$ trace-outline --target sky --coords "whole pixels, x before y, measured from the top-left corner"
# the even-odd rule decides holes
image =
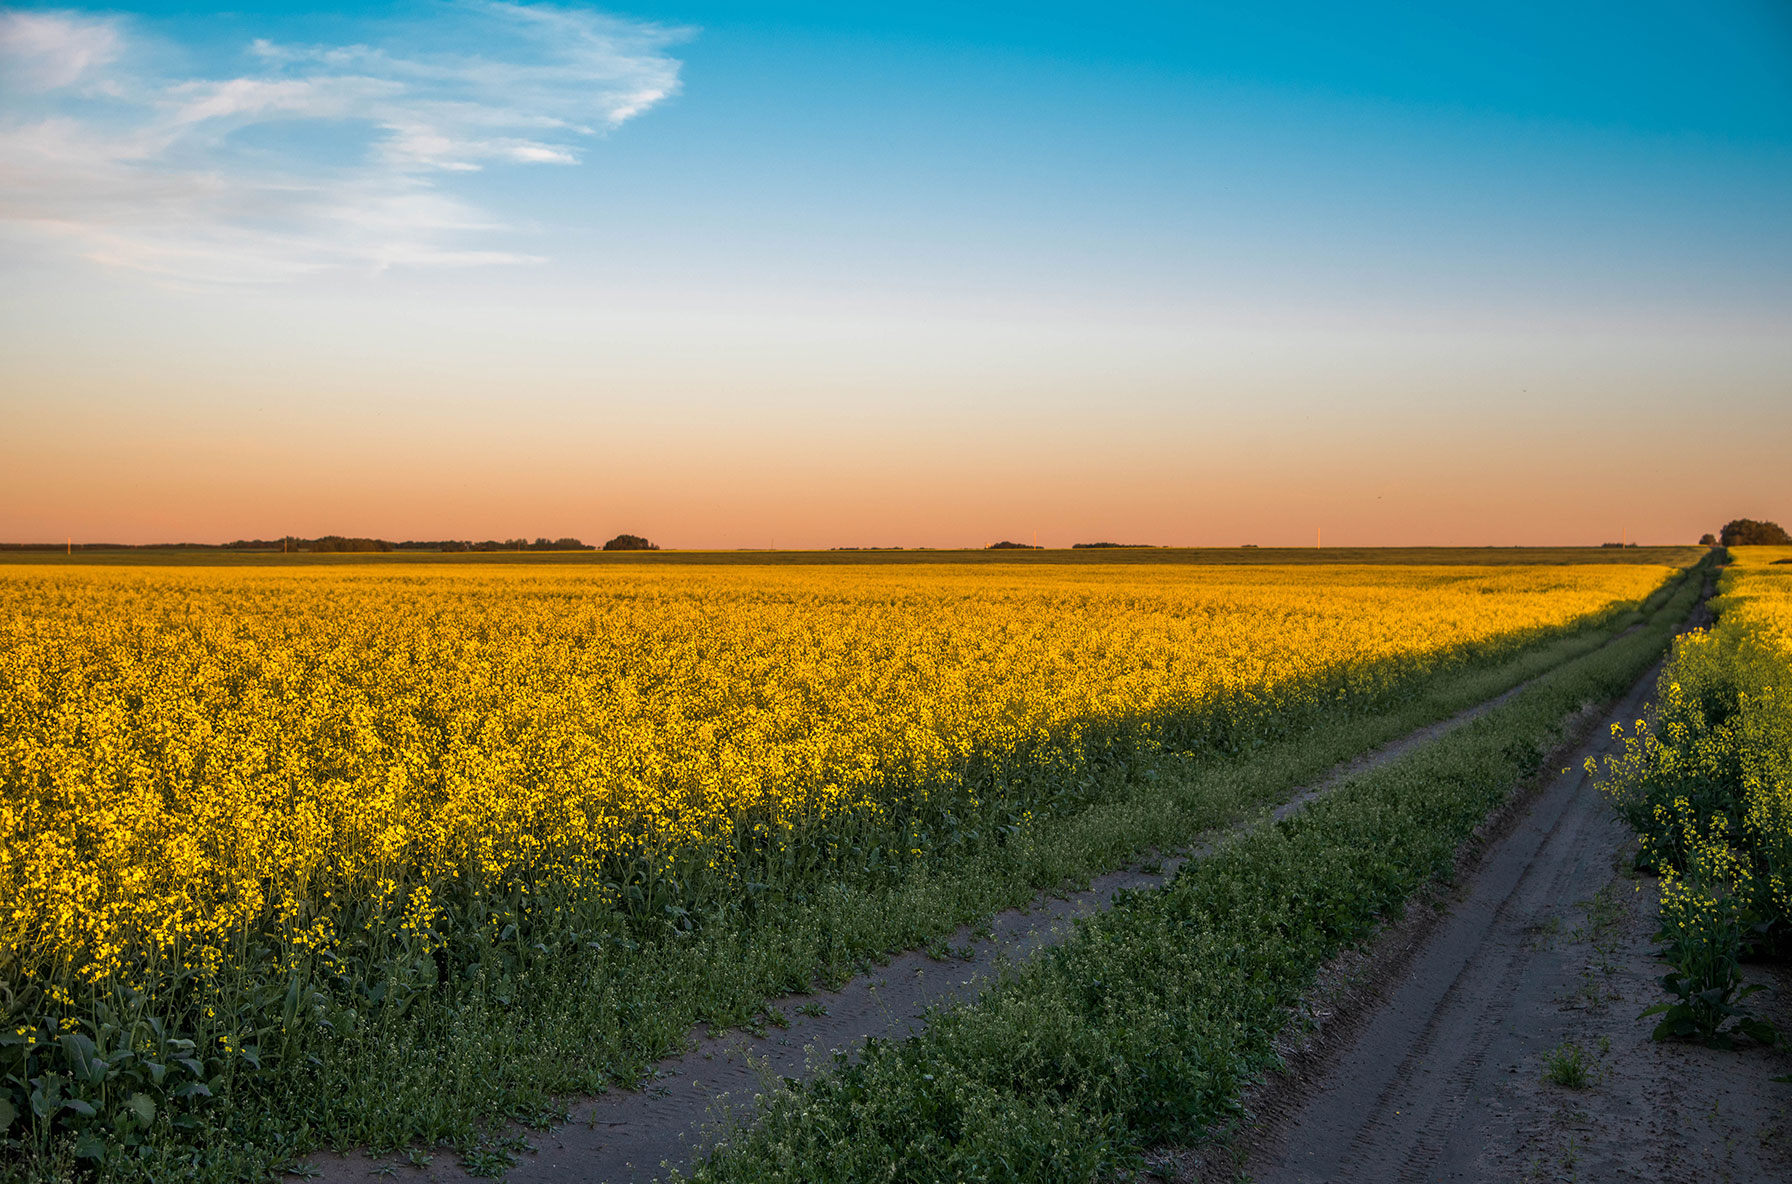
[[[1779,0],[1662,3],[1016,5],[645,2],[622,8],[480,2],[361,7],[0,7],[0,541],[201,541],[334,533],[400,539],[643,535],[670,547],[978,546],[1002,538],[1042,543],[1457,545],[1688,541],[1736,516],[1792,521],[1792,8]]]

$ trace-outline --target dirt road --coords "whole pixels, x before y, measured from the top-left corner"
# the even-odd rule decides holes
[[[1735,1053],[1652,1042],[1641,1010],[1663,998],[1654,980],[1665,968],[1652,958],[1656,884],[1627,871],[1633,841],[1581,769],[1585,756],[1610,749],[1609,723],[1637,720],[1653,687],[1652,674],[1553,766],[1564,769],[1495,826],[1476,864],[1439,911],[1418,909],[1353,963],[1360,976],[1313,1038],[1291,1058],[1291,1072],[1271,1082],[1252,1099],[1259,1125],[1234,1144],[1232,1156],[1166,1174],[1235,1179],[1239,1166],[1254,1184],[1536,1180],[1651,1181],[1792,1180],[1792,1088],[1769,1080],[1792,1069],[1792,1055],[1759,1047]],[[1764,977],[1773,989],[1755,998],[1783,1030],[1791,1032],[1784,978]]]

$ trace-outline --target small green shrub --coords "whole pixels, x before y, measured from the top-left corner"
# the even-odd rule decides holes
[[[1587,1054],[1580,1046],[1572,1041],[1566,1040],[1545,1055],[1543,1077],[1546,1082],[1571,1089],[1584,1089],[1591,1085],[1593,1077]]]

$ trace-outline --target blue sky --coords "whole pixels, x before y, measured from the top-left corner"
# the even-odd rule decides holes
[[[560,525],[592,533],[645,516],[691,545],[744,545],[781,528],[792,543],[943,542],[1019,531],[1141,533],[1172,541],[1307,538],[1309,519],[1340,509],[1339,541],[1571,541],[1628,514],[1668,535],[1733,510],[1765,517],[1792,498],[1783,458],[1792,433],[1792,8],[1735,0],[1715,4],[992,6],[406,4],[360,10],[16,7],[5,11],[0,253],[26,282],[0,301],[13,418],[60,470],[96,463],[53,443],[98,434],[107,473],[126,465],[150,499],[69,498],[37,480],[0,507],[0,535],[60,533],[57,521],[117,535],[302,529],[248,521],[305,518],[344,532],[474,533],[554,506]],[[1684,438],[1686,411],[1759,425],[1725,473],[1670,500],[1640,462]],[[303,464],[232,468],[245,438],[352,439],[332,503]],[[654,465],[632,454],[589,474],[570,442],[638,432],[665,441]],[[405,500],[442,456],[490,466],[484,496],[449,486]],[[161,429],[189,474],[176,481],[129,445]],[[247,484],[237,517],[219,516],[217,488]],[[1529,490],[1548,473],[1572,491],[1543,499]],[[867,459],[843,470],[822,454],[844,450]]]

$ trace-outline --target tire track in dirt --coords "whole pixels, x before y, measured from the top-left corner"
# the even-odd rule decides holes
[[[1552,931],[1565,907],[1591,898],[1611,880],[1613,858],[1629,838],[1581,767],[1586,757],[1611,751],[1616,742],[1589,726],[1558,773],[1495,825],[1452,909],[1442,917],[1417,919],[1415,934],[1396,935],[1377,984],[1327,1033],[1327,1046],[1289,1077],[1259,1092],[1257,1125],[1240,1141],[1246,1177],[1259,1184],[1508,1179],[1483,1169],[1483,1153],[1498,1129],[1497,1103],[1509,1073],[1534,1072],[1554,1040],[1563,984],[1575,981],[1568,951],[1539,949],[1538,935]],[[1602,720],[1636,720],[1653,688],[1657,665]],[[1211,1159],[1203,1175],[1217,1179],[1229,1170]]]
[[[990,919],[987,937],[969,925],[952,934],[947,943],[969,955],[943,961],[912,950],[834,990],[772,1000],[767,1007],[789,1025],[757,1037],[739,1030],[711,1036],[703,1026],[693,1030],[689,1051],[660,1061],[646,1087],[575,1100],[568,1107],[569,1120],[544,1134],[527,1134],[536,1154],[523,1157],[504,1176],[516,1184],[618,1184],[652,1179],[697,1157],[751,1113],[755,1098],[788,1077],[804,1078],[831,1064],[836,1055],[851,1055],[869,1039],[898,1040],[921,1029],[925,1010],[941,1004],[972,1001],[1003,967],[1064,939],[1078,919],[1105,910],[1122,891],[1160,887],[1186,862],[1209,853],[1225,837],[1255,823],[1253,818],[1211,836],[1196,845],[1092,879],[1083,892],[1042,894],[1025,908],[1007,910]],[[1547,671],[1446,719],[1416,730],[1341,765],[1267,813],[1280,820],[1360,775],[1389,764],[1496,709],[1547,675]],[[407,1160],[319,1152],[306,1162],[325,1181],[356,1184]],[[404,1178],[429,1183],[474,1179],[444,1152],[421,1171],[404,1168]],[[1606,640],[1605,645],[1642,627],[1635,625]]]

